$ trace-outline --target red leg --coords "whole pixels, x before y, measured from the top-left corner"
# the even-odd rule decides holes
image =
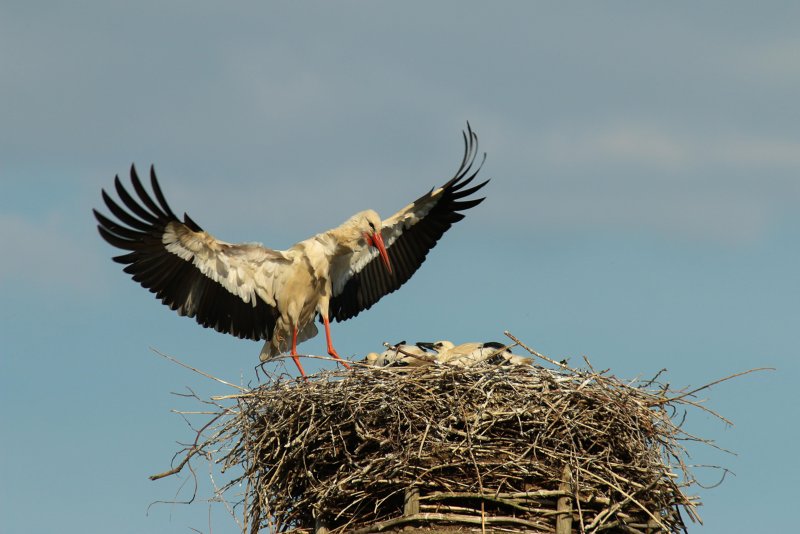
[[[329,355],[340,361],[345,368],[350,369],[350,365],[346,361],[340,357],[334,348],[332,342],[330,332],[329,320],[327,316],[323,316],[323,320],[325,328],[326,337],[327,343],[327,350]]]
[[[296,349],[298,331],[297,326],[294,326],[293,330],[291,352],[291,356],[294,362],[298,368],[301,375],[305,378],[307,378],[299,359],[297,355],[297,347]]]

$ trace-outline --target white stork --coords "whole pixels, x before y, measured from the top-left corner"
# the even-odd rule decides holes
[[[387,343],[383,343],[387,350],[380,354],[374,352],[368,353],[364,360],[365,364],[377,367],[400,366],[405,366],[416,367],[429,365],[437,361],[435,353],[428,352],[420,346],[407,344],[404,340],[394,345]]]
[[[435,358],[437,362],[460,367],[471,367],[484,362],[497,365],[533,365],[533,360],[513,354],[509,348],[500,342],[470,342],[457,345],[447,340],[443,340],[432,343],[424,342],[416,343],[420,348],[435,351]]]
[[[508,347],[498,342],[471,342],[454,345],[451,341],[443,340],[435,342],[419,342],[414,345],[408,344],[404,341],[395,345],[383,344],[389,349],[381,353],[369,353],[363,362],[369,365],[379,367],[416,367],[432,365],[446,365],[458,367],[471,367],[486,363],[492,365],[533,365],[532,359],[513,354]]]
[[[221,241],[206,232],[185,213],[182,222],[169,207],[151,165],[150,178],[153,197],[143,186],[133,165],[130,172],[131,183],[138,200],[126,190],[117,175],[114,185],[122,206],[103,190],[102,197],[116,221],[93,209],[101,236],[112,245],[128,252],[112,259],[125,265],[124,271],[181,316],[194,317],[200,325],[242,338],[266,341],[261,352],[262,362],[289,350],[301,374],[305,376],[297,354],[297,344],[316,335],[315,317],[319,314],[325,328],[328,354],[342,361],[332,344],[329,323],[330,318],[341,321],[354,317],[406,282],[423,263],[427,254],[451,225],[465,217],[461,212],[478,205],[484,198],[466,199],[489,181],[467,188],[481,169],[483,159],[476,167],[477,137],[468,125],[464,135],[465,153],[455,176],[438,189],[432,190],[384,221],[372,210],[360,211],[339,226],[299,242],[287,250],[274,250],[255,243],[232,244]]]

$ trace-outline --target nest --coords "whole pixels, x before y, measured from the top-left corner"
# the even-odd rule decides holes
[[[691,439],[673,419],[694,392],[673,392],[653,382],[629,384],[603,373],[559,366],[555,370],[534,366],[483,366],[471,367],[433,366],[405,369],[359,366],[351,371],[327,371],[304,380],[272,380],[260,386],[216,399],[217,414],[200,432],[178,467],[155,478],[176,472],[197,452],[237,474],[219,493],[245,487],[236,499],[243,509],[241,528],[247,532],[382,532],[405,528],[442,532],[611,532],[684,532],[684,515],[695,521],[699,501],[684,492],[694,481],[686,466],[682,440]]]

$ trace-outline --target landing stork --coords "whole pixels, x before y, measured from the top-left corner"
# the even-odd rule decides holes
[[[150,170],[151,195],[144,187],[133,165],[130,171],[130,181],[137,198],[128,192],[117,175],[114,185],[121,204],[103,190],[102,198],[116,221],[93,209],[101,236],[111,245],[127,252],[112,259],[125,266],[124,271],[180,315],[194,318],[200,325],[242,338],[266,341],[260,355],[262,362],[288,351],[302,375],[306,376],[298,358],[297,344],[316,335],[315,317],[319,315],[325,329],[328,354],[349,367],[332,346],[329,320],[343,321],[356,316],[405,283],[423,263],[427,254],[451,225],[465,217],[461,212],[479,204],[484,198],[467,198],[485,185],[489,180],[467,188],[478,173],[485,158],[476,166],[477,137],[468,124],[464,137],[465,153],[455,176],[439,188],[432,190],[384,221],[373,209],[358,212],[339,226],[299,242],[287,250],[274,250],[255,243],[232,244],[221,241],[206,232],[185,213],[182,222],[169,207],[152,166]]]

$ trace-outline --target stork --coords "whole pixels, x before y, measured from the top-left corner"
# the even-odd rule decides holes
[[[416,367],[432,365],[446,365],[458,367],[471,367],[486,363],[492,365],[533,365],[532,359],[513,354],[508,347],[498,342],[470,342],[457,345],[447,340],[432,342],[419,342],[414,345],[408,344],[404,341],[395,345],[383,344],[389,349],[381,353],[369,353],[363,362],[369,365],[379,367]]]
[[[532,359],[513,354],[507,346],[501,343],[492,341],[488,342],[468,342],[457,345],[447,340],[443,340],[432,343],[426,342],[418,342],[417,346],[424,349],[435,351],[435,359],[440,363],[462,367],[470,367],[485,362],[500,365],[532,365]]]
[[[115,220],[93,209],[100,234],[109,244],[127,252],[112,258],[135,280],[181,316],[193,317],[200,325],[242,338],[265,341],[259,359],[265,361],[288,351],[302,376],[306,376],[297,354],[297,344],[316,335],[315,317],[319,316],[324,326],[328,354],[349,368],[333,347],[330,331],[330,320],[345,321],[368,309],[384,296],[400,288],[420,267],[429,252],[452,224],[464,218],[463,211],[480,204],[485,198],[467,198],[485,185],[487,181],[468,187],[480,170],[486,155],[476,166],[477,137],[468,124],[464,139],[464,155],[455,176],[440,187],[430,191],[385,220],[372,210],[358,212],[340,225],[299,242],[287,250],[274,250],[255,243],[230,244],[217,239],[205,231],[185,213],[181,222],[168,204],[151,165],[150,172],[151,195],[131,165],[130,180],[136,199],[116,175],[114,185],[121,204],[103,190],[102,198]]]
[[[377,367],[399,366],[408,367],[416,367],[429,365],[437,361],[435,353],[428,352],[423,348],[418,345],[407,344],[404,340],[394,345],[387,343],[383,343],[387,350],[380,354],[373,352],[368,353],[364,360],[365,364]]]

